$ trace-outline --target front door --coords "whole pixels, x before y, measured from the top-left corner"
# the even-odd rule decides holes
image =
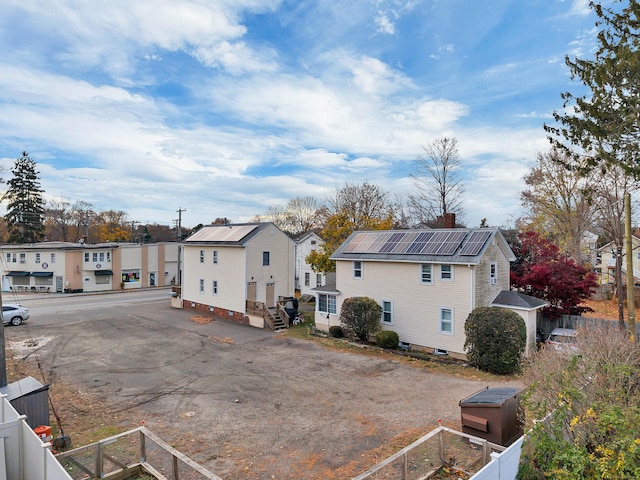
[[[256,282],[248,282],[247,287],[247,301],[252,303],[256,301]],[[251,306],[253,309],[253,304]]]
[[[266,286],[266,294],[265,303],[267,308],[270,308],[275,307],[275,283],[267,283]]]
[[[58,292],[58,293],[63,291],[63,276],[56,276],[55,278],[56,288],[56,292]]]
[[[151,286],[155,286],[156,284],[156,274],[155,272],[151,272],[149,278],[149,285]]]

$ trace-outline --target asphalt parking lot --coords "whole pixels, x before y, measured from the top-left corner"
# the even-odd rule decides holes
[[[482,381],[436,373],[399,362],[392,357],[377,357],[331,350],[312,341],[292,338],[221,320],[199,323],[192,312],[170,308],[168,300],[148,304],[105,307],[71,313],[53,313],[40,323],[35,314],[27,326],[6,328],[7,339],[16,343],[27,336],[49,340],[36,350],[50,382],[62,381],[103,398],[115,425],[127,430],[132,418],[138,419],[170,443],[224,479],[271,478],[348,478],[333,476],[330,472],[360,473],[373,464],[369,453],[408,431],[430,432],[441,418],[445,424],[459,424],[459,401],[484,387],[518,384]]]

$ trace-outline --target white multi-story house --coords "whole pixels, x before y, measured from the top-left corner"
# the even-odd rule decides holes
[[[255,314],[257,304],[267,309],[275,307],[279,297],[293,296],[294,290],[294,241],[272,223],[250,223],[248,224],[207,225],[183,241],[183,277],[179,302],[174,300],[174,305],[209,313],[264,328],[264,318]]]
[[[438,229],[432,230],[376,231],[353,233],[331,256],[336,262],[336,282],[316,289],[316,327],[327,330],[331,325],[340,325],[340,308],[346,298],[364,296],[375,299],[382,307],[381,327],[397,332],[403,344],[422,348],[437,353],[463,357],[465,339],[464,324],[469,314],[476,307],[497,305],[512,309],[523,317],[527,326],[528,348],[535,346],[536,311],[547,304],[543,301],[512,291],[510,295],[500,294],[509,290],[510,262],[516,258],[499,229]]]
[[[314,231],[308,231],[294,238],[295,244],[295,284],[296,291],[303,295],[315,296],[314,288],[325,285],[326,279],[324,274],[314,272],[311,267],[306,261],[306,257],[313,251],[318,249],[324,244],[324,240]]]

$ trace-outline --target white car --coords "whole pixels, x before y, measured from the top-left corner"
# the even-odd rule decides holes
[[[568,328],[554,328],[549,336],[547,343],[550,347],[554,348],[559,351],[565,351],[573,353],[579,351],[578,334],[577,330]]]
[[[17,326],[21,324],[29,318],[29,313],[26,308],[19,304],[7,304],[2,306],[3,323],[6,325],[12,324],[11,325]]]

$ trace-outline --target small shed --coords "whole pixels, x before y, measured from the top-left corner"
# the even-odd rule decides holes
[[[27,416],[27,424],[32,428],[43,425],[44,426],[50,425],[48,402],[48,394],[49,384],[44,385],[32,377],[29,376],[0,388],[0,394],[7,395],[7,399],[19,414]]]
[[[487,388],[472,395],[460,401],[462,426],[463,433],[467,433],[503,446],[508,446],[523,435],[523,425],[520,413],[520,389],[509,387]]]

